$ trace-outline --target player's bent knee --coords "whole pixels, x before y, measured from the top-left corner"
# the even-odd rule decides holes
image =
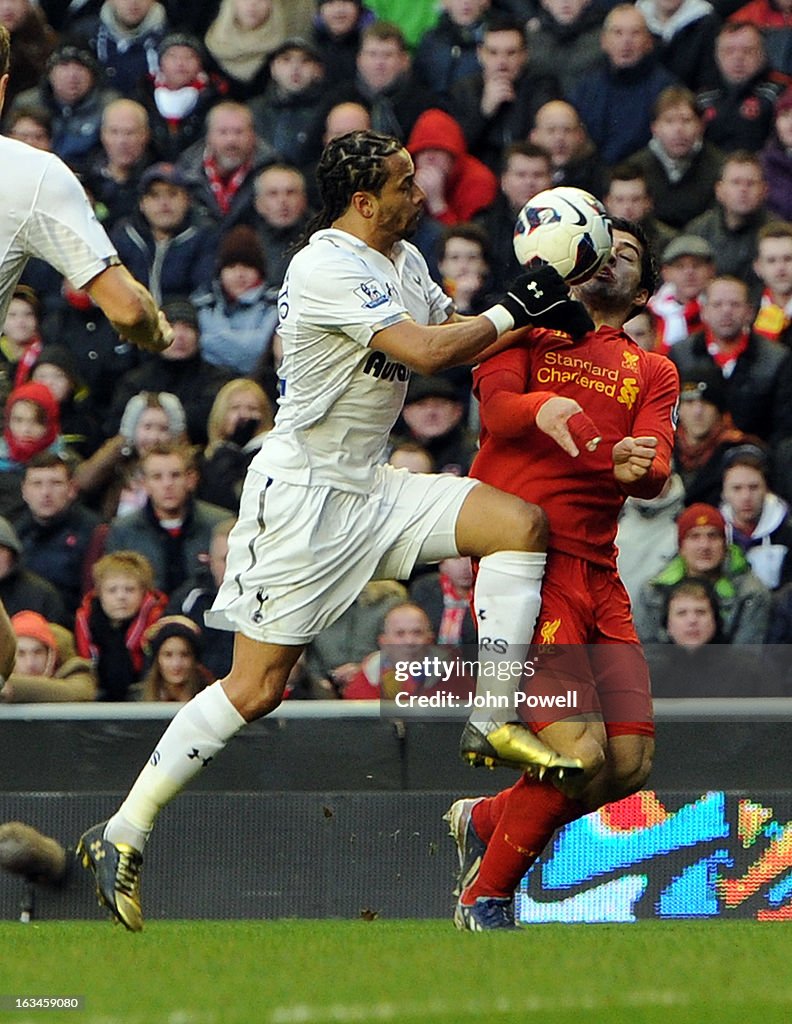
[[[222,682],[227,695],[237,710],[248,723],[270,713],[278,707],[282,701],[285,688],[286,679],[280,676],[266,675],[262,678],[253,680],[236,677],[232,673]]]
[[[547,547],[549,530],[547,517],[541,507],[509,495],[509,507],[504,517],[506,520],[498,531],[496,550],[544,551]]]
[[[547,518],[541,508],[514,495],[508,494],[486,484],[479,484],[468,493],[457,518],[456,539],[460,553],[481,557],[505,550],[535,552],[544,552],[547,546],[548,534]]]
[[[523,515],[524,523],[524,534],[523,538],[524,544],[524,550],[546,550],[549,538],[549,524],[545,512],[536,504],[524,503]]]

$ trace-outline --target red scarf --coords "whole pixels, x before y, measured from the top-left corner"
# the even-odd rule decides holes
[[[167,597],[159,590],[150,590],[145,594],[140,608],[130,622],[125,635],[126,645],[135,671],[141,672],[144,665],[143,637],[149,627],[161,617],[167,604]],[[91,590],[85,596],[75,616],[75,641],[78,652],[82,657],[91,658],[95,663],[98,659],[99,651],[91,633],[90,624],[90,615],[93,601],[98,599],[95,591]]]
[[[213,157],[208,155],[204,157],[203,166],[209,184],[219,208],[223,214],[227,214],[234,197],[239,190],[252,168],[252,161],[246,162],[229,175],[223,175]]]
[[[22,356],[17,365],[14,381],[14,387],[18,387],[28,381],[33,367],[37,361],[43,347],[43,341],[37,334],[26,346]]]
[[[459,645],[461,638],[465,614],[470,598],[461,594],[454,586],[449,577],[441,573],[439,579],[443,597],[443,610],[438,631],[437,644]]]
[[[45,450],[53,444],[60,432],[59,411],[58,405],[48,388],[43,384],[36,382],[27,382],[13,389],[9,395],[6,405],[3,435],[7,445],[10,458],[15,462],[24,463],[34,455]],[[43,409],[46,421],[46,429],[43,436],[33,441],[22,441],[10,432],[8,425],[12,406],[19,401],[27,401],[39,406]]]
[[[747,349],[749,341],[749,335],[746,330],[728,351],[722,350],[709,329],[707,328],[705,337],[708,351],[727,378],[730,375],[738,358]]]

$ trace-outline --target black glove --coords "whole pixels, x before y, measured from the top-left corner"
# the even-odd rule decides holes
[[[529,325],[564,331],[578,338],[595,327],[583,304],[571,299],[567,285],[555,269],[547,264],[522,275],[515,280],[500,301],[514,319],[515,329]]]
[[[508,311],[514,319],[514,327],[519,328],[545,322],[541,318],[557,307],[569,301],[569,289],[556,270],[549,265],[542,265],[517,277],[511,284],[508,290],[499,301]]]

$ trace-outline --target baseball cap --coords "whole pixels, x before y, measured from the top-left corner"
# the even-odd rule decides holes
[[[174,164],[161,162],[154,164],[146,169],[140,178],[139,191],[144,195],[151,185],[156,182],[164,182],[182,188],[188,188],[188,183],[183,174]]]
[[[726,527],[725,520],[717,508],[705,503],[695,503],[683,511],[677,521],[679,545],[691,530],[698,527],[707,526],[715,527],[725,536]]]
[[[712,261],[714,257],[714,253],[710,243],[703,238],[695,235],[681,235],[670,242],[663,252],[662,261],[664,265],[671,263],[684,256],[692,256]]]
[[[765,476],[769,468],[768,453],[766,449],[757,444],[749,442],[732,446],[724,454],[722,460],[722,468],[724,472],[736,463],[745,460],[755,465]]]

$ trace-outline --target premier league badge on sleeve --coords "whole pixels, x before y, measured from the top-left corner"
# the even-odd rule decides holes
[[[375,279],[368,279],[353,291],[360,297],[364,308],[375,308],[389,301],[389,296]]]

